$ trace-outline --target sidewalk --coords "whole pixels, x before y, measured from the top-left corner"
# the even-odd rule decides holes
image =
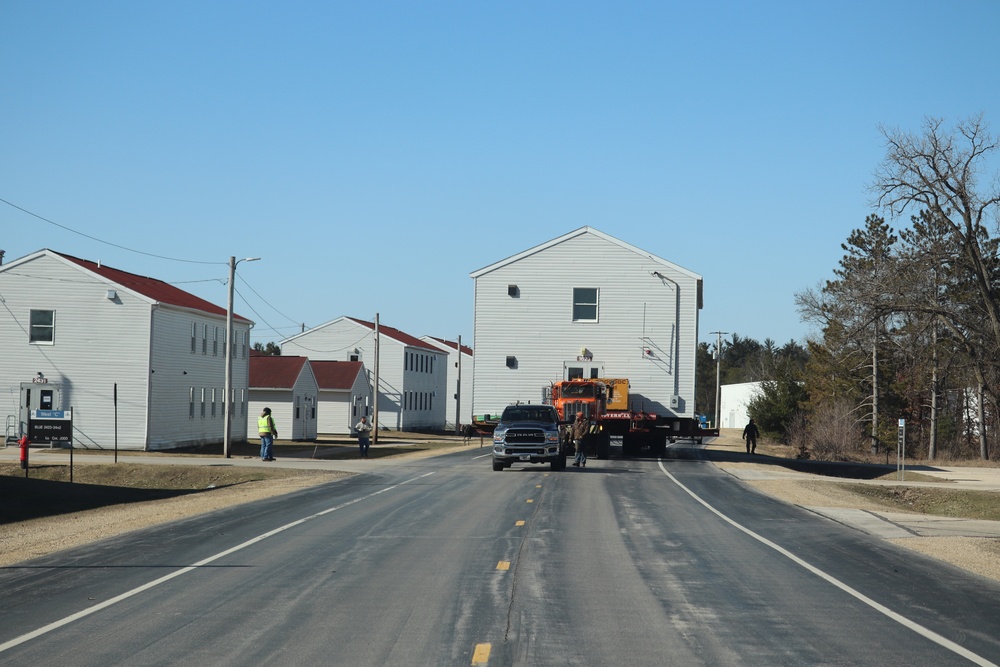
[[[478,445],[459,444],[427,451],[417,451],[396,456],[364,459],[357,458],[357,445],[317,448],[309,443],[301,443],[301,448],[284,445],[276,460],[272,462],[262,461],[258,456],[234,455],[230,458],[215,456],[119,451],[117,461],[121,463],[156,465],[233,466],[337,471],[352,473],[370,472],[374,466],[395,466],[404,465],[414,460],[460,450],[479,451]],[[68,449],[31,447],[29,454],[30,466],[49,465],[69,465],[70,453]],[[75,450],[73,454],[74,466],[111,463],[115,459],[112,451],[87,451]],[[18,463],[20,454],[19,447],[9,447],[0,448],[0,463]],[[381,447],[394,448],[407,444],[419,444],[420,440],[410,441],[395,440],[389,444],[371,446],[374,452]],[[347,458],[331,459],[331,455],[347,454]],[[484,448],[484,453],[491,451]]]
[[[886,486],[930,487],[952,490],[968,490],[996,492],[1000,504],[1000,468],[916,466],[903,472],[901,480],[893,479],[869,480],[827,476],[790,470],[767,462],[769,457],[746,456],[746,462],[732,462],[718,466],[725,472],[743,481],[779,480],[792,481],[808,481],[812,483],[846,483]],[[965,537],[1000,538],[1000,521],[994,521],[954,518],[924,514],[827,507],[802,506],[803,508],[842,524],[883,539],[918,537]],[[916,472],[922,477],[933,477],[936,481],[916,481],[912,478]]]

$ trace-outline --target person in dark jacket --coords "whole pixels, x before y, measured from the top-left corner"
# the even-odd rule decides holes
[[[742,437],[746,442],[746,451],[751,454],[755,453],[756,443],[759,432],[757,427],[753,419],[750,419],[743,431]]]

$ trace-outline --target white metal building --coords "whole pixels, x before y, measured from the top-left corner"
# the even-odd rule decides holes
[[[369,374],[361,361],[310,361],[319,386],[319,409],[318,433],[329,435],[349,435],[362,416],[371,417],[373,404]]]
[[[378,427],[382,429],[403,430],[441,430],[445,429],[447,396],[446,367],[448,356],[445,352],[405,332],[380,324],[379,347]],[[305,355],[315,361],[362,361],[374,376],[375,363],[375,323],[344,316],[280,342],[282,355]]]
[[[306,357],[272,356],[252,353],[250,359],[250,395],[247,419],[247,429],[251,439],[258,434],[257,420],[265,407],[270,407],[279,439],[302,440],[314,440],[317,436],[317,425],[319,386],[311,365]]]
[[[720,386],[720,428],[744,428],[750,419],[747,410],[749,404],[761,391],[762,382],[748,382]]]
[[[695,356],[698,337],[698,317],[702,302],[702,276],[590,227],[584,227],[470,273],[475,282],[475,347],[473,415],[496,414],[510,403],[541,401],[544,386],[567,377],[628,378],[633,408],[668,416],[690,417],[694,415]]]
[[[432,345],[448,354],[447,364],[446,421],[445,428],[449,431],[453,431],[457,422],[459,426],[471,423],[472,407],[473,361],[473,349],[465,344],[461,344],[461,355],[458,354],[458,342],[430,336],[422,336],[421,340]],[[456,418],[456,409],[461,410],[461,414]],[[455,396],[460,394],[457,405]]]
[[[160,450],[222,442],[224,435],[223,398],[225,384],[226,310],[159,280],[141,276],[50,250],[44,249],[0,266],[0,348],[5,352],[0,367],[0,387],[6,388],[6,436],[23,428],[21,383],[33,382],[60,389],[61,404],[54,409],[72,409],[74,447],[112,449],[115,445],[124,450]],[[232,380],[235,404],[232,434],[234,442],[246,439],[249,320],[234,316]]]

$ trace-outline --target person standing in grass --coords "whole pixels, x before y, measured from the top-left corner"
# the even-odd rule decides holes
[[[278,435],[274,421],[271,415],[271,409],[265,406],[258,420],[258,430],[261,441],[261,448],[260,455],[262,461],[274,461],[273,452],[273,440]]]

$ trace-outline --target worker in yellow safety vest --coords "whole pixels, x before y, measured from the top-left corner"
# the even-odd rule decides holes
[[[271,409],[265,406],[258,420],[258,430],[261,441],[261,448],[260,455],[262,461],[274,461],[272,448],[274,439],[278,434],[274,421],[271,415]]]

